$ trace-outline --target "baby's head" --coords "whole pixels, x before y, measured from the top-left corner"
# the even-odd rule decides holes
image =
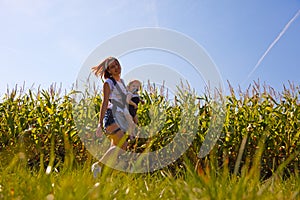
[[[127,86],[128,91],[130,91],[132,93],[136,93],[140,90],[141,86],[141,82],[138,80],[133,80],[129,82]]]

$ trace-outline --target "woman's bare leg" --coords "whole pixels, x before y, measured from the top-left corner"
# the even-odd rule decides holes
[[[111,145],[110,147],[101,158],[94,166],[95,169],[96,165],[101,165],[101,163],[105,163],[108,166],[112,168],[118,166],[116,165],[123,166],[124,166],[124,164],[122,160],[119,160],[120,152],[121,154],[121,149],[126,150],[127,146],[126,136],[122,130],[119,130],[113,134],[109,135],[109,137],[111,141]],[[118,129],[120,127],[115,123],[106,128],[107,133],[111,133]]]

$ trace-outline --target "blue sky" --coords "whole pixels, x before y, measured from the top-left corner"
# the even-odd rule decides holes
[[[293,20],[280,38],[268,52],[254,71],[253,70],[259,60],[285,27],[300,9],[300,0],[253,0],[249,1],[233,0],[223,1],[219,0],[177,1],[166,0],[158,1],[143,0],[137,1],[119,1],[115,0],[105,1],[90,0],[86,1],[74,0],[59,1],[55,0],[0,0],[0,22],[1,26],[0,39],[0,96],[6,91],[7,86],[12,87],[25,83],[27,88],[34,84],[34,87],[48,88],[52,83],[62,84],[63,88],[70,89],[76,79],[82,65],[93,50],[111,37],[130,30],[146,27],[158,27],[177,31],[190,37],[203,47],[217,66],[225,85],[227,80],[236,88],[240,85],[244,88],[258,78],[262,81],[278,90],[282,90],[282,85],[291,81],[300,86],[300,16]],[[145,62],[163,62],[158,52],[147,55],[148,51],[144,51],[120,59],[123,67],[136,65]],[[173,61],[168,65],[177,66],[180,72],[180,62]]]

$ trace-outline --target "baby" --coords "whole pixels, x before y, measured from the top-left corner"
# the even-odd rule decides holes
[[[138,93],[141,87],[141,82],[137,80],[132,80],[134,81],[130,81],[127,87],[128,92],[127,99],[126,98],[128,105],[129,103],[129,112],[132,117],[135,124],[137,124],[138,123],[137,110],[139,102],[144,103],[141,99]]]
[[[126,97],[126,101],[129,105],[128,109],[125,109],[124,112],[126,119],[128,122],[128,129],[129,135],[132,135],[133,132],[135,127],[138,122],[137,112],[138,104],[141,102],[143,102],[138,94],[139,89],[140,91],[141,86],[141,82],[138,80],[131,80],[127,86],[127,90],[128,92]]]

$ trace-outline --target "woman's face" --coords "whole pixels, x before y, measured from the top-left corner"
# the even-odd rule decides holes
[[[112,75],[117,75],[121,73],[121,67],[118,61],[116,60],[115,60],[111,62],[108,67],[108,72]]]

